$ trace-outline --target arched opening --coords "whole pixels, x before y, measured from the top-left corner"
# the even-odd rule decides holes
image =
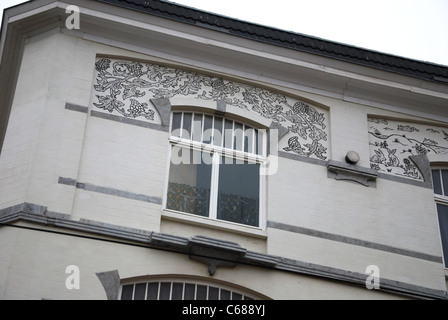
[[[229,283],[221,281],[211,281],[207,278],[180,276],[157,276],[134,279],[128,279],[122,280],[119,296],[119,300],[247,300],[269,300],[269,298],[261,294],[249,289]]]

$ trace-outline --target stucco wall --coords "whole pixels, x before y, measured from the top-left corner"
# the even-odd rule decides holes
[[[271,89],[285,99],[271,105],[284,105],[277,117],[301,101],[314,108],[311,116],[324,115],[325,122],[316,127],[323,132],[319,140],[326,153],[309,153],[312,138],[301,140],[301,152],[286,150],[291,133],[283,137],[279,145],[280,154],[278,172],[266,178],[266,230],[259,230],[209,221],[204,223],[196,219],[176,219],[175,214],[162,211],[168,163],[169,134],[155,111],[155,120],[136,118],[99,108],[95,90],[99,73],[94,64],[102,58],[147,62],[156,65],[166,64],[161,58],[151,57],[57,33],[28,42],[26,47],[9,124],[0,160],[0,209],[25,202],[46,206],[51,211],[70,215],[73,220],[85,219],[145,230],[168,233],[187,237],[200,234],[237,242],[251,250],[319,265],[363,274],[368,265],[379,265],[383,278],[437,290],[446,290],[434,200],[431,189],[418,184],[379,177],[375,187],[367,187],[354,182],[340,181],[328,177],[327,160],[343,161],[348,150],[355,150],[360,156],[359,167],[370,168],[372,155],[369,143],[369,116],[401,118],[400,123],[419,122],[418,118],[271,85]],[[204,276],[204,266],[190,261],[185,257],[154,251],[149,255],[142,249],[65,239],[44,247],[54,236],[19,231],[23,236],[10,244],[2,254],[17,250],[10,262],[2,259],[1,283],[5,284],[4,297],[53,298],[55,290],[61,290],[62,297],[104,298],[103,291],[93,273],[117,268],[123,278],[156,273],[188,273]],[[359,297],[364,294],[371,298],[372,291],[365,291],[277,271],[258,269],[253,275],[250,267],[241,266],[234,270],[222,270],[219,279],[237,283],[275,298],[298,298]],[[83,290],[72,294],[60,286],[65,280],[64,270],[66,264],[79,264],[87,276]],[[256,122],[276,121],[269,108],[261,112],[246,112],[247,117]],[[24,264],[27,276],[21,279],[3,270]],[[241,79],[241,88],[266,88],[266,84],[246,83]],[[39,249],[44,253],[56,250],[61,256],[38,258]],[[57,280],[39,264],[45,264],[58,274],[62,272]],[[1,237],[17,236],[16,232],[0,230]],[[297,290],[296,283],[302,281],[304,290]],[[262,288],[258,278],[269,279]],[[183,97],[198,100],[196,94]],[[223,75],[213,75],[215,81]],[[80,247],[71,251],[72,244]],[[301,280],[288,281],[296,276]],[[262,93],[266,99],[268,90]],[[198,101],[198,105],[210,102]]]
[[[290,273],[240,265],[235,268],[220,268],[213,278],[207,276],[206,265],[190,260],[187,256],[156,250],[70,236],[62,236],[40,231],[31,231],[10,228],[0,234],[0,239],[7,249],[0,253],[2,262],[9,258],[8,268],[2,268],[0,295],[1,300],[21,300],[25,299],[36,300],[44,299],[57,300],[106,300],[106,293],[96,273],[117,271],[121,279],[137,278],[141,281],[150,280],[153,276],[183,277],[192,281],[199,278],[212,283],[224,282],[253,290],[272,299],[333,299],[337,297],[341,299],[400,299],[400,297],[376,291],[370,291],[364,288],[330,282],[313,277],[297,276],[292,279]],[[74,272],[66,270],[69,265],[79,267],[79,289],[67,290],[66,281],[71,285]],[[14,255],[8,255],[12,250]]]

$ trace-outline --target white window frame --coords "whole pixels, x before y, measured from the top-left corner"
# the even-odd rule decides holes
[[[434,197],[437,203],[448,205],[448,196],[444,195],[445,191],[443,185],[443,180],[441,177],[441,183],[442,195],[441,195],[434,193]],[[441,170],[447,170],[448,172],[448,165],[446,166],[437,166],[431,167],[431,175],[433,170],[439,170],[441,173]]]
[[[168,161],[165,180],[165,184],[162,207],[169,218],[185,217],[193,222],[201,221],[206,223],[210,223],[214,226],[235,229],[244,232],[252,230],[266,230],[266,204],[267,200],[266,191],[266,175],[260,174],[263,172],[263,168],[267,163],[267,151],[268,139],[266,129],[260,128],[246,123],[230,117],[226,117],[214,114],[206,111],[194,111],[186,109],[172,111],[170,116]],[[209,216],[205,217],[193,214],[167,208],[167,198],[172,150],[173,145],[190,150],[205,152],[213,152],[213,164],[211,176]],[[259,210],[258,217],[259,221],[258,226],[254,226],[223,220],[217,218],[219,174],[219,162],[221,156],[260,164],[259,185]],[[262,144],[261,154],[250,153],[238,150],[233,150],[234,132],[232,136],[232,149],[228,149],[223,147],[214,145],[214,143],[208,144],[202,143],[204,130],[204,120],[206,115],[213,116],[212,127],[212,131],[214,128],[214,117],[218,117],[223,119],[223,128],[226,119],[233,122],[233,133],[235,129],[235,123],[243,124],[243,134],[245,131],[245,125],[257,130],[261,134]],[[202,129],[201,142],[194,141],[193,125],[190,140],[179,137],[175,137],[171,136],[173,125],[173,117],[174,113],[182,113],[181,128],[183,128],[184,113],[192,113],[194,118],[194,114],[202,114]],[[253,140],[253,149],[256,148],[255,144],[256,138],[254,133]],[[244,133],[243,140],[242,150],[244,150]],[[221,138],[224,139],[224,131]]]
[[[432,175],[432,171],[436,170],[440,170],[441,183],[442,195],[436,194],[434,191],[434,199],[436,203],[444,206],[448,207],[448,196],[444,195],[445,191],[443,185],[443,179],[441,173],[441,170],[448,170],[448,165],[438,165],[436,166],[432,166],[431,169],[431,177]],[[441,246],[443,245],[442,242],[442,235],[440,231],[440,227],[439,214],[437,209],[436,207],[437,215],[437,221],[438,223]],[[445,274],[448,278],[448,267],[445,267],[446,263],[445,259],[447,259],[448,257],[445,257],[442,253],[443,265],[445,269]]]

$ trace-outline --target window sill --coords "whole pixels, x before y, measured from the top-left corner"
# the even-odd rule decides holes
[[[164,209],[162,215],[162,219],[170,220],[175,221],[179,221],[183,223],[205,227],[244,235],[263,239],[267,239],[267,234],[266,230],[256,227],[247,226],[235,223],[224,221],[211,219],[186,213],[168,210]]]

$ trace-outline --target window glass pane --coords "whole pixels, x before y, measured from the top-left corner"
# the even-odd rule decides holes
[[[158,299],[158,295],[159,283],[157,282],[153,282],[155,283],[148,283],[147,296],[147,300],[156,300]]]
[[[134,285],[132,284],[130,285],[124,285],[122,288],[121,300],[132,300],[133,293],[134,287]]]
[[[254,153],[254,133],[254,129],[250,127],[245,127],[244,136],[244,152]]]
[[[256,154],[261,155],[263,155],[263,143],[264,145],[263,133],[266,131],[262,130],[255,130],[256,132]]]
[[[234,292],[232,292],[232,300],[242,300],[242,295],[238,293]]]
[[[211,144],[213,132],[212,128],[213,124],[213,117],[209,115],[205,115],[204,118],[204,124],[203,139],[203,143],[210,144]]]
[[[202,125],[203,115],[201,114],[194,114],[193,127],[193,135],[192,139],[195,141],[200,142],[202,141]]]
[[[170,299],[171,283],[169,282],[163,282],[159,285],[161,285],[160,290],[160,295],[159,300],[168,300]]]
[[[227,120],[225,120],[224,129],[224,147],[230,149],[232,148],[233,134],[233,121]]]
[[[440,170],[432,170],[432,176],[433,180],[434,192],[436,194],[442,195],[441,181],[440,178]]]
[[[221,299],[219,300],[230,300],[230,291],[223,289],[221,289]]]
[[[184,113],[183,123],[182,138],[190,140],[191,139],[192,125],[192,114],[190,113]]]
[[[445,268],[448,268],[448,206],[437,204],[438,213],[440,230],[442,240],[442,244],[443,254],[444,258]]]
[[[263,146],[264,142],[263,135],[266,131],[262,130],[256,130],[256,142],[257,154],[259,155],[263,155]]]
[[[172,130],[172,135],[176,137],[180,137],[180,131],[181,125],[182,113],[173,113]]]
[[[145,299],[146,283],[140,283],[135,285],[135,291],[134,300],[143,300]]]
[[[213,287],[209,287],[209,295],[208,300],[219,300],[219,288]]]
[[[182,300],[183,288],[183,283],[173,283],[172,294],[172,300]]]
[[[207,287],[203,285],[197,285],[197,291],[196,300],[207,300]]]
[[[186,282],[185,287],[184,300],[194,300],[195,298],[195,284],[187,283]]]
[[[173,146],[170,166],[169,181],[166,208],[174,210],[202,216],[208,216],[210,195],[211,173],[211,161],[207,163],[203,162],[211,155],[197,151]]]
[[[234,133],[234,140],[233,149],[236,150],[242,151],[243,149],[243,125],[240,123],[235,122]]]
[[[215,137],[213,139],[215,147],[216,146],[222,146],[222,142],[223,138],[222,136],[223,128],[223,118],[217,117],[215,117],[214,128],[213,136]]]
[[[218,199],[217,218],[223,220],[248,225],[255,226],[259,226],[259,194],[260,190],[259,173],[259,164],[254,164],[250,163],[222,157],[219,172]]]
[[[448,170],[442,170],[442,181],[444,193],[445,196],[448,196]]]

